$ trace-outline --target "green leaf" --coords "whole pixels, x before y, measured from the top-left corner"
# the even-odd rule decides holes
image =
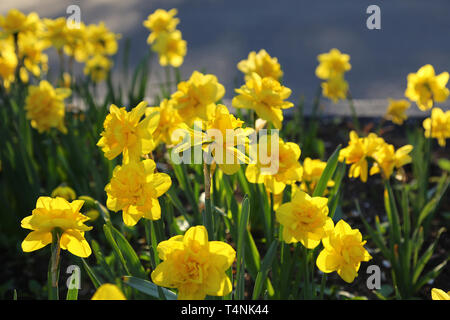
[[[327,162],[326,166],[318,182],[313,194],[314,197],[323,195],[326,189],[328,182],[332,177],[336,169],[337,163],[338,163],[339,153],[341,148],[340,144],[329,158]]]
[[[127,264],[128,268],[133,276],[146,277],[146,273],[144,268],[141,263],[137,254],[134,250],[130,244],[126,239],[118,230],[113,227],[112,230],[113,234],[118,246],[124,257]]]
[[[441,234],[445,231],[445,228],[441,228],[438,232],[436,238],[433,242],[425,251],[422,255],[417,262],[415,266],[413,275],[412,279],[413,283],[416,283],[421,273],[431,257],[436,247],[436,246]]]
[[[127,263],[123,256],[121,251],[120,250],[118,245],[113,237],[111,228],[108,224],[104,224],[103,227],[104,233],[106,237],[107,240],[111,246],[113,250],[113,252],[116,257],[120,262],[126,273],[126,274],[131,275],[131,274],[128,268]]]
[[[269,271],[276,253],[278,245],[278,241],[274,240],[271,244],[261,264],[261,266],[260,270],[257,275],[255,282],[255,286],[254,286],[252,298],[253,300],[257,300],[259,297],[261,293],[263,286],[263,285],[266,281],[267,275]]]
[[[166,300],[177,300],[177,295],[173,292],[167,289],[160,287],[153,283],[147,280],[142,279],[130,276],[125,276],[122,278],[124,283],[143,293],[148,295],[154,298],[159,298],[159,290],[162,291]]]
[[[93,270],[89,266],[84,258],[80,258],[82,262],[83,266],[87,273],[93,284],[96,289],[99,288],[102,283],[99,279],[98,277]]]
[[[250,208],[249,200],[247,195],[245,195],[242,204],[241,212],[238,227],[237,250],[237,278],[236,299],[243,299],[244,295],[244,272],[245,261],[244,257],[245,243],[245,234],[247,230]]]

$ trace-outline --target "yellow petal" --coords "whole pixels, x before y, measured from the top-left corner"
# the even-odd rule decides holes
[[[450,300],[450,292],[447,293],[440,289],[436,288],[432,288],[431,292],[432,300]]]
[[[125,209],[124,209],[122,214],[124,223],[128,226],[132,226],[136,225],[138,221],[142,218],[142,214],[138,214],[135,207],[133,206],[129,206]]]
[[[47,245],[52,242],[52,236],[51,232],[50,232],[31,231],[27,236],[22,243],[22,250],[25,252],[31,252],[39,249],[46,246]]]
[[[79,231],[73,230],[66,230],[61,237],[60,244],[61,242],[61,248],[67,250],[73,254],[80,257],[84,258],[90,256],[91,252],[91,249],[88,243],[84,237]]]
[[[182,240],[183,240],[183,236],[182,235],[178,235],[178,236],[171,237],[169,240],[163,241],[158,244],[157,249],[159,257],[162,260],[167,260],[170,255],[175,251],[184,249],[184,246]]]
[[[223,296],[229,294],[232,290],[232,284],[230,280],[224,271],[220,271],[214,268],[208,269],[208,276],[206,280],[206,294],[214,296]]]
[[[116,285],[107,283],[100,286],[96,291],[92,297],[91,300],[127,300],[122,292]]]
[[[206,247],[207,245],[208,247],[208,234],[206,228],[203,226],[194,226],[187,230],[184,236],[184,237],[183,241],[185,245],[189,245],[191,241],[195,241],[198,245]]]
[[[209,251],[212,256],[211,260],[214,265],[220,270],[224,271],[228,269],[233,263],[235,259],[236,255],[236,251],[228,244],[224,242],[218,241],[210,241],[209,244]]]
[[[337,271],[339,275],[342,279],[348,283],[352,283],[356,277],[358,275],[356,270],[354,268],[347,266],[346,266]]]
[[[160,263],[151,274],[151,278],[154,283],[159,286],[171,288],[177,287],[177,283],[176,276],[174,273],[173,267],[171,263],[166,261]]]
[[[328,273],[335,271],[336,271],[339,265],[339,257],[335,254],[334,253],[327,250],[322,250],[317,258],[316,263],[317,267],[323,272]]]

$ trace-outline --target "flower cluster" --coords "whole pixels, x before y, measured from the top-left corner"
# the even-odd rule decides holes
[[[439,108],[433,108],[431,112],[431,116],[423,121],[423,126],[425,130],[425,136],[437,139],[440,146],[445,147],[446,143],[446,139],[450,138],[450,110],[445,112]]]
[[[170,65],[174,67],[178,67],[182,64],[187,51],[186,41],[182,39],[182,35],[180,31],[175,28],[179,24],[179,19],[175,17],[177,13],[177,9],[172,9],[168,11],[161,9],[157,9],[155,12],[149,15],[147,20],[143,22],[144,26],[151,31],[151,32],[147,39],[147,43],[151,45],[152,50],[158,53],[159,57],[159,63],[163,66]]]
[[[317,58],[319,62],[315,72],[317,77],[320,79],[325,80],[322,84],[322,91],[324,96],[336,103],[338,100],[347,98],[348,84],[343,75],[352,68],[349,62],[350,56],[342,53],[337,49],[333,48],[327,53],[320,54]]]
[[[370,171],[370,175],[381,173],[384,179],[389,179],[393,172],[394,168],[399,169],[412,161],[409,155],[413,148],[410,144],[395,150],[393,146],[385,142],[384,139],[378,136],[374,133],[370,133],[367,137],[359,137],[355,131],[350,131],[350,140],[347,147],[342,149],[339,156],[339,161],[351,164],[349,171],[349,178],[355,178],[360,177],[362,182],[367,182],[369,171],[369,161],[375,162]]]
[[[151,159],[140,159],[152,152],[156,145],[152,135],[158,126],[160,116],[158,112],[152,112],[146,115],[147,102],[142,102],[128,113],[125,107],[119,108],[114,105],[110,105],[110,111],[104,122],[104,130],[101,134],[101,138],[97,144],[105,152],[105,157],[111,160],[122,154],[123,164],[118,166],[114,169],[111,182],[104,188],[108,196],[107,207],[116,212],[122,210],[124,223],[132,227],[142,218],[157,220],[161,218],[161,210],[158,199],[162,195],[170,188],[171,184],[170,176],[164,173],[156,173],[156,163]]]
[[[31,122],[31,126],[40,132],[48,131],[52,128],[56,128],[65,134],[67,130],[64,123],[65,110],[64,99],[71,95],[71,90],[66,88],[54,88],[47,80],[42,80],[38,86],[29,86],[29,91],[25,103],[26,116]]]

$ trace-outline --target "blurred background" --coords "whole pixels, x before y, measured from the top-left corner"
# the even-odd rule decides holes
[[[250,51],[266,49],[270,55],[278,58],[284,72],[284,84],[293,90],[291,101],[295,102],[303,95],[307,101],[312,100],[320,81],[314,75],[318,53],[326,52],[335,47],[351,56],[352,69],[346,76],[360,112],[364,113],[382,115],[387,105],[386,98],[403,98],[408,73],[415,72],[423,65],[429,63],[435,67],[436,73],[450,70],[450,42],[446,40],[450,27],[450,0],[423,1],[417,0],[366,1],[336,0],[305,1],[301,0],[279,1],[255,0],[238,1],[232,0],[143,0],[112,1],[100,0],[90,1],[58,0],[18,0],[0,2],[0,14],[5,14],[13,7],[25,12],[36,11],[40,17],[54,18],[68,15],[65,8],[76,3],[81,9],[81,18],[86,24],[104,21],[111,30],[122,34],[115,66],[120,66],[125,41],[129,37],[131,46],[131,67],[137,64],[149,48],[146,41],[149,32],[141,23],[157,8],[169,9],[177,7],[180,20],[179,28],[188,44],[188,52],[181,69],[183,78],[187,78],[196,69],[217,75],[226,88],[226,98],[232,99],[234,87],[242,85],[243,79],[235,64],[246,57]],[[381,8],[381,30],[370,30],[366,28],[367,7],[374,4]],[[153,85],[163,71],[154,58],[151,79]],[[334,110],[339,113],[339,107],[327,106]],[[343,113],[347,112],[348,107],[342,106]],[[410,108],[412,113],[417,112],[418,108]]]

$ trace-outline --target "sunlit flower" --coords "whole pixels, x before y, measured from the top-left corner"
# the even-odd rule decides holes
[[[7,34],[16,34],[20,32],[36,32],[39,27],[39,17],[37,13],[33,12],[27,15],[23,13],[16,9],[10,9],[5,17],[0,15],[0,30]]]
[[[398,169],[407,164],[411,163],[412,159],[409,153],[412,151],[413,147],[412,145],[406,145],[394,151],[394,146],[390,144],[384,143],[377,151],[373,153],[372,158],[376,161],[370,170],[370,174],[372,175],[380,172],[380,167],[382,170],[384,179],[388,179],[392,175],[394,168]]]
[[[20,59],[23,59],[23,63],[26,69],[32,73],[36,77],[40,77],[42,73],[46,73],[48,69],[48,57],[43,51],[47,48],[47,44],[33,33],[25,33],[19,34],[18,41],[19,55]]]
[[[80,257],[88,257],[91,253],[91,249],[88,243],[84,237],[84,232],[93,229],[83,224],[90,219],[79,212],[84,203],[81,199],[70,202],[60,197],[55,198],[45,197],[39,197],[37,201],[36,208],[32,211],[32,215],[25,217],[21,222],[22,229],[23,228],[32,230],[22,243],[22,248],[24,252],[29,252],[34,251],[46,246],[52,242],[52,232],[55,228],[61,232],[60,245],[62,249],[67,250],[73,254]]]
[[[423,126],[425,130],[425,136],[429,138],[429,137],[436,138],[440,146],[444,147],[446,144],[446,139],[450,138],[450,110],[444,113],[442,109],[438,108],[433,108],[431,112],[431,116],[423,121]]]
[[[319,62],[319,64],[315,72],[317,77],[321,79],[325,80],[336,77],[341,77],[345,72],[350,70],[351,66],[349,62],[350,58],[349,54],[343,54],[337,49],[332,49],[327,53],[319,54],[317,58]]]
[[[181,141],[178,140],[174,141],[173,136],[175,130],[179,129],[181,125],[184,121],[177,111],[174,107],[174,102],[168,99],[164,99],[158,107],[148,107],[145,114],[147,116],[155,112],[159,113],[160,117],[159,123],[157,128],[153,134],[153,138],[156,144],[164,143],[169,146],[176,144]]]
[[[129,226],[133,226],[142,218],[153,220],[158,220],[161,216],[161,210],[158,199],[162,195],[170,188],[171,184],[170,176],[164,173],[155,173],[156,165],[154,161],[149,159],[138,162],[130,162],[121,166],[117,166],[113,172],[113,176],[109,184],[105,188],[108,197],[107,202],[107,206],[110,210],[117,211],[122,210],[124,223]]]
[[[159,35],[156,40],[152,46],[152,50],[158,53],[159,57],[159,62],[161,66],[165,66],[170,65],[174,67],[178,67],[182,65],[185,56],[187,51],[187,45],[186,41],[182,39],[182,33],[178,30],[171,32],[164,32]]]
[[[208,241],[208,234],[205,226],[195,226],[187,230],[184,236],[179,235],[171,238],[158,244],[157,250],[160,258],[163,262],[157,266],[151,275],[153,282],[160,286],[178,289],[178,300],[199,300],[204,299],[206,295],[217,296],[224,296],[228,294],[232,291],[232,284],[225,272],[230,268],[234,261],[236,255],[235,251],[231,246],[224,242],[218,241]]]
[[[75,60],[79,62],[84,62],[89,58],[90,54],[88,50],[88,46],[89,39],[86,25],[83,23],[81,21],[77,27],[69,28],[69,26],[65,32],[66,34],[66,39],[64,47],[64,52],[69,56],[74,57]],[[115,52],[112,49],[111,52]]]
[[[188,81],[183,81],[178,84],[178,90],[172,94],[171,99],[173,100],[174,106],[178,111],[183,120],[190,126],[195,120],[202,120],[207,121],[212,119],[215,113],[216,103],[225,95],[225,89],[223,85],[219,83],[217,77],[211,74],[203,74],[195,70]]]
[[[91,300],[126,300],[126,298],[121,290],[116,285],[108,283],[105,283],[100,286],[96,291],[92,297]]]
[[[266,189],[275,195],[282,193],[286,186],[301,180],[303,172],[301,165],[299,162],[301,151],[299,146],[292,142],[285,142],[281,139],[278,140],[278,150],[272,148],[272,138],[268,137],[267,141],[259,139],[257,155],[250,155],[251,159],[256,159],[255,163],[250,163],[247,167],[245,174],[248,181],[252,183],[264,183]]]
[[[403,99],[397,100],[389,99],[389,104],[385,117],[387,120],[391,120],[394,124],[402,125],[405,120],[407,119],[406,110],[409,109],[410,105],[411,105],[409,101]]]
[[[275,79],[268,77],[262,78],[256,73],[252,73],[250,79],[239,89],[234,89],[239,95],[232,99],[232,106],[236,108],[253,109],[259,117],[272,123],[277,129],[281,129],[282,125],[283,117],[282,109],[285,109],[293,107],[293,103],[284,100],[291,95],[291,90],[288,88],[283,86]]]
[[[65,17],[61,17],[54,19],[43,19],[44,26],[43,39],[49,42],[55,49],[59,50],[63,48],[67,41],[67,22]]]
[[[359,268],[362,261],[368,261],[372,258],[364,247],[366,241],[362,241],[362,235],[358,229],[352,229],[345,221],[340,220],[333,229],[327,231],[327,236],[322,239],[322,241],[324,248],[320,253],[316,261],[316,265],[322,272],[329,273],[336,271],[342,279],[348,283],[351,283],[357,277]]]
[[[18,64],[18,60],[15,51],[13,37],[8,37],[4,39],[0,39],[0,77],[2,78],[4,87],[9,88],[11,82],[13,82],[15,78],[15,71]]]
[[[110,59],[103,55],[94,55],[93,57],[89,58],[86,62],[84,70],[84,75],[89,75],[94,82],[101,82],[106,78],[108,73],[111,68],[113,63]]]
[[[336,104],[339,100],[344,99],[347,97],[348,88],[348,84],[346,80],[341,76],[335,76],[330,78],[326,81],[322,82],[321,86],[323,95],[331,100]]]
[[[206,152],[211,151],[215,161],[223,172],[228,175],[232,175],[238,171],[242,163],[248,163],[249,159],[245,154],[245,146],[248,145],[248,141],[247,136],[254,131],[251,129],[243,129],[242,125],[244,122],[230,114],[226,106],[218,104],[216,109],[214,117],[208,124],[205,139],[207,143],[202,146]],[[236,147],[241,146],[241,151]]]
[[[450,92],[446,85],[449,79],[449,72],[444,72],[438,75],[435,75],[434,67],[428,64],[419,69],[417,73],[410,73],[407,78],[407,88],[405,92],[405,96],[412,101],[416,102],[417,106],[423,111],[430,110],[433,106],[434,102],[444,102],[447,98]]]
[[[324,197],[311,197],[306,193],[302,191],[297,191],[291,201],[280,205],[276,212],[276,218],[283,227],[283,240],[287,243],[295,243],[300,241],[306,248],[313,249],[319,245],[322,238],[326,236],[326,230],[333,228],[333,222],[328,216],[329,209],[327,205],[328,199]]]
[[[86,47],[87,52],[91,55],[106,55],[110,56],[115,54],[118,49],[118,45],[117,41],[121,36],[112,32],[107,28],[103,21],[98,24],[91,24],[86,27],[86,36],[87,40]]]
[[[156,40],[159,35],[164,32],[170,32],[174,31],[176,27],[179,22],[179,19],[175,17],[178,12],[177,9],[174,8],[168,11],[162,9],[158,9],[153,13],[149,15],[147,19],[143,23],[144,26],[151,31],[150,35],[147,39],[147,43],[151,44]]]
[[[450,300],[450,291],[446,292],[440,289],[436,288],[432,288],[431,293],[432,300]]]
[[[347,147],[342,149],[339,156],[339,161],[344,161],[344,159],[347,164],[351,164],[348,177],[353,178],[361,177],[360,178],[362,182],[366,182],[368,177],[368,163],[367,159],[373,155],[385,142],[383,138],[379,137],[374,133],[370,133],[367,137],[360,138],[355,131],[350,131],[350,140]]]
[[[282,77],[283,73],[277,58],[273,57],[273,59],[263,48],[257,53],[254,51],[250,52],[247,60],[243,60],[238,63],[237,68],[245,74],[245,81],[251,79],[251,74],[254,72],[258,74],[261,78],[268,77],[272,77],[273,79],[278,80]]]
[[[123,159],[124,163],[131,161],[139,161],[141,155],[150,153],[156,146],[152,136],[158,125],[159,121],[159,114],[152,114],[141,120],[145,113],[147,103],[143,101],[129,112],[126,111],[125,107],[119,108],[113,104],[110,107],[110,112],[107,116],[103,124],[104,130],[101,134],[101,138],[97,144],[105,154],[105,157],[111,160],[123,152]]]
[[[53,88],[51,84],[45,80],[42,80],[38,86],[29,86],[28,93],[25,102],[26,118],[31,120],[31,126],[36,129],[41,133],[49,130],[52,128],[56,128],[65,134],[67,130],[64,123],[65,110],[64,99],[71,95],[71,90],[66,88]]]
[[[302,182],[300,188],[304,191],[310,194],[314,192],[316,186],[328,162],[321,161],[320,159],[313,159],[306,157],[303,162],[303,171]],[[334,181],[330,179],[327,184],[328,188],[334,186]]]

